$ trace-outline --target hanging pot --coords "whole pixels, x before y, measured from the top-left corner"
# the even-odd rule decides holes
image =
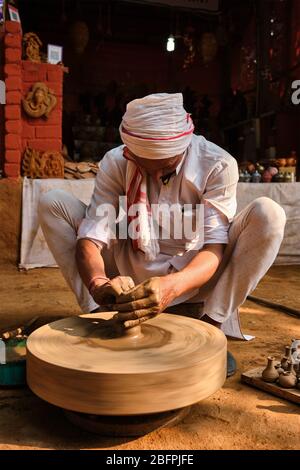
[[[74,49],[77,54],[82,54],[84,51],[89,41],[89,31],[88,27],[86,23],[82,21],[75,21],[71,26],[69,32],[70,40]]]
[[[207,64],[211,62],[215,59],[218,49],[218,45],[216,37],[213,33],[205,32],[207,33],[203,33],[201,40],[200,46],[202,58],[204,63]]]

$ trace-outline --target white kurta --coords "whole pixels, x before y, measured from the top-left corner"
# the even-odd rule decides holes
[[[194,135],[191,143],[181,163],[167,185],[155,182],[152,178],[148,178],[148,196],[150,204],[163,204],[168,206],[190,204],[194,207],[198,204],[204,204],[204,213],[203,244],[221,243],[228,244],[228,230],[231,222],[236,212],[236,189],[239,176],[236,160],[224,150],[200,136]],[[100,169],[96,177],[94,193],[90,204],[87,208],[85,217],[81,223],[78,232],[78,239],[87,238],[92,240],[100,245],[110,245],[107,228],[103,223],[103,218],[97,216],[97,208],[103,204],[112,204],[118,214],[119,204],[119,196],[125,196],[127,160],[123,156],[123,145],[107,153],[99,165]],[[146,261],[143,252],[133,250],[131,240],[118,240],[111,248],[118,272],[122,275],[131,276],[135,283],[139,283],[152,276],[161,276],[176,270],[182,270],[200,250],[188,250],[186,246],[187,239],[159,239],[160,253],[154,261]],[[191,301],[199,301],[196,290],[176,299],[172,305],[191,299]],[[173,233],[172,218],[171,219],[171,233]]]

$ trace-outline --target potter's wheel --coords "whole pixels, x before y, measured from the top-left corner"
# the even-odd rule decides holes
[[[221,331],[206,323],[193,319],[170,314],[162,314],[135,328],[120,332],[112,328],[112,313],[105,312],[77,317],[71,317],[43,326],[31,334],[27,342],[27,382],[32,391],[41,398],[59,407],[75,412],[97,415],[116,416],[141,415],[164,412],[183,408],[206,398],[221,388],[226,378],[226,338]]]

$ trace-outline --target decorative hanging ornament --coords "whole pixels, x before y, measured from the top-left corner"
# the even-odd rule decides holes
[[[185,70],[189,68],[194,62],[196,53],[195,46],[194,36],[195,30],[192,26],[188,26],[183,36],[183,41],[185,48],[186,46],[186,51],[184,59],[183,68]]]
[[[73,46],[77,54],[82,54],[84,51],[89,41],[89,31],[88,27],[86,23],[82,21],[75,21],[71,26],[69,32],[70,39]]]
[[[218,43],[216,37],[213,33],[207,32],[202,34],[200,45],[201,53],[204,64],[208,64],[214,60],[218,51]]]

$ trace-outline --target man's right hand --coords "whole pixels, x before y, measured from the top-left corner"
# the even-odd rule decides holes
[[[92,293],[92,297],[98,305],[106,306],[117,303],[118,297],[131,289],[135,286],[134,282],[132,278],[128,276],[118,276],[113,279],[95,286]]]

